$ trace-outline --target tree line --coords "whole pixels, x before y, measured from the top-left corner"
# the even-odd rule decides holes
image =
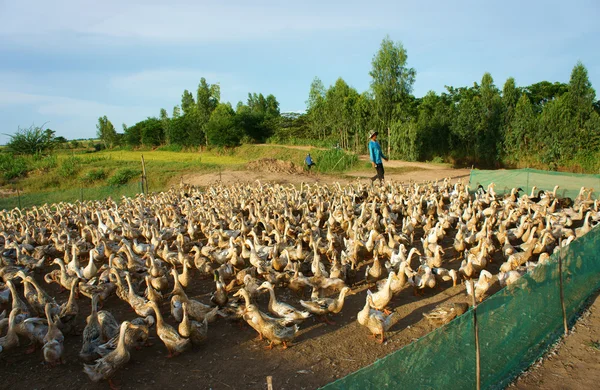
[[[388,150],[392,158],[423,161],[427,160],[448,161],[460,165],[474,165],[482,167],[517,166],[542,166],[554,169],[575,164],[588,170],[598,170],[600,150],[600,106],[584,65],[580,61],[574,66],[568,83],[543,81],[527,86],[518,86],[512,77],[505,81],[502,90],[496,85],[491,74],[485,73],[480,81],[466,87],[445,86],[445,91],[439,94],[432,91],[418,99],[412,93],[417,71],[408,66],[408,55],[401,42],[395,42],[386,36],[372,60],[370,89],[361,93],[340,78],[327,88],[317,76],[310,85],[306,110],[303,114],[281,113],[276,96],[251,93],[245,103],[239,102],[234,109],[228,102],[220,102],[220,84],[210,84],[202,77],[195,94],[185,89],[180,104],[174,107],[170,116],[166,109],[161,109],[159,116],[145,119],[132,126],[123,125],[123,132],[118,134],[106,116],[100,118],[97,127],[99,137],[108,148],[117,145],[141,146],[177,145],[198,147],[235,146],[242,143],[269,142],[298,142],[336,145],[357,153],[366,153],[368,133],[378,130],[383,148]]]

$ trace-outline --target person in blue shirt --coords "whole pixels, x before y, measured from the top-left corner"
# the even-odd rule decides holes
[[[388,161],[388,159],[383,153],[380,145],[377,141],[378,132],[376,131],[371,133],[370,138],[369,147],[369,151],[370,159],[374,168],[376,168],[376,175],[370,179],[372,184],[378,178],[382,184],[384,180],[384,170],[382,160]]]
[[[307,154],[306,159],[305,157],[305,162],[309,171],[310,171],[311,167],[315,165],[314,161],[312,159],[310,154]]]

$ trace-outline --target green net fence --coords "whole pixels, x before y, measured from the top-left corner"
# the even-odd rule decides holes
[[[39,205],[56,203],[106,199],[111,196],[115,201],[122,196],[133,196],[142,191],[141,182],[137,181],[120,186],[106,186],[87,188],[73,188],[61,191],[29,193],[22,193],[18,196],[0,198],[0,209],[12,209],[16,207],[24,208]]]
[[[504,389],[515,377],[543,354],[563,333],[563,315],[560,296],[559,254],[562,260],[563,288],[567,319],[570,323],[574,321],[585,302],[600,286],[600,228],[596,227],[586,235],[574,241],[559,253],[552,255],[548,263],[539,265],[508,288],[503,289],[487,299],[477,307],[477,316],[480,345],[481,389]],[[476,360],[473,321],[474,311],[470,310],[462,316],[420,339],[358,371],[325,386],[324,389],[476,389]]]
[[[499,194],[503,194],[510,191],[513,187],[522,189],[529,195],[533,186],[535,186],[539,189],[552,191],[555,185],[559,185],[557,192],[557,196],[562,197],[569,197],[573,199],[579,194],[581,187],[600,189],[600,175],[578,174],[546,171],[527,168],[528,169],[508,170],[471,170],[470,179],[470,186],[471,190],[475,190],[479,184],[486,188],[491,182],[495,183],[495,191]]]

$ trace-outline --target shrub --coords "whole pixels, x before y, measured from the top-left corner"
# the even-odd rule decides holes
[[[70,156],[62,161],[58,169],[58,173],[60,177],[66,178],[70,178],[75,177],[81,168],[81,161],[78,157]]]
[[[6,146],[9,151],[15,154],[29,154],[29,155],[45,153],[53,149],[56,145],[54,134],[55,132],[49,129],[44,130],[40,127],[32,126],[26,129],[19,128],[14,135],[9,135],[11,139]]]
[[[107,175],[107,174],[106,170],[102,169],[94,169],[89,171],[83,176],[81,180],[85,183],[91,183],[99,181],[106,179]]]
[[[164,145],[157,148],[158,151],[177,152],[181,152],[183,150],[183,146],[179,144],[171,144],[169,145]]]
[[[10,180],[19,177],[24,176],[27,172],[27,165],[26,160],[22,157],[13,156],[12,154],[4,153],[0,153],[0,172],[2,172],[2,177],[6,180]]]
[[[123,168],[116,171],[113,176],[108,179],[108,184],[112,186],[119,186],[127,184],[130,180],[141,175],[141,171],[129,168]]]
[[[31,165],[31,170],[38,170],[44,172],[48,172],[52,169],[58,167],[58,160],[56,155],[52,154],[47,156],[37,155],[33,159]]]
[[[346,152],[342,149],[335,148],[327,150],[315,152],[314,158],[316,163],[316,169],[320,172],[341,172],[353,168],[358,162],[358,156],[355,154]]]

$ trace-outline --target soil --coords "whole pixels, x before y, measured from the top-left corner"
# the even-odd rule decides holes
[[[462,285],[453,287],[449,281],[440,289],[425,291],[424,295],[417,297],[409,287],[394,297],[389,306],[396,313],[395,320],[382,345],[369,337],[369,332],[356,322],[356,315],[364,305],[366,290],[373,287],[362,282],[352,287],[352,294],[346,300],[343,310],[330,318],[337,323],[330,326],[312,317],[300,326],[300,332],[291,346],[285,350],[278,346],[271,350],[266,350],[267,343],[256,339],[256,332],[246,325],[223,319],[209,325],[208,340],[200,347],[169,360],[163,344],[151,330],[153,345],[138,351],[132,350],[130,362],[112,378],[123,389],[141,388],[265,389],[267,376],[272,376],[274,389],[315,389],[366,366],[432,331],[433,327],[423,318],[423,314],[443,302],[470,302]],[[53,389],[107,389],[107,382],[92,383],[82,371],[83,366],[78,356],[81,345],[81,336],[90,307],[89,299],[81,299],[79,325],[76,335],[66,335],[65,340],[65,364],[52,368],[44,366],[41,351],[26,355],[24,346],[0,354],[0,388]],[[251,166],[249,170],[183,176],[183,182],[195,185],[209,185],[219,180],[227,184],[239,182],[272,181],[286,184],[347,182],[356,180],[367,181],[372,172],[350,177],[323,176],[312,173],[282,171],[279,162],[265,162]],[[387,175],[385,179],[420,182],[447,178],[468,180],[469,171],[419,163],[419,170]],[[186,290],[190,297],[208,303],[210,294],[214,289],[214,282],[209,279],[196,279]],[[113,313],[118,322],[136,317],[127,304],[113,296],[105,302],[104,309]],[[443,243],[449,268],[458,269],[460,263],[452,247],[452,239],[448,237]],[[278,299],[299,307],[299,298],[291,295],[290,290],[277,288]],[[47,289],[60,303],[68,299],[68,293],[59,293],[55,284]],[[176,324],[169,314],[169,305],[166,301],[160,308],[168,323]],[[398,168],[414,166],[410,163],[389,161],[385,166]],[[267,295],[258,300],[259,307],[266,312]],[[600,316],[599,310],[591,326],[597,327]],[[522,388],[534,388],[533,383],[525,381]],[[359,274],[371,263],[370,259],[363,264]],[[499,289],[497,282],[488,292],[493,293]],[[548,384],[556,378],[548,376]],[[495,268],[502,262],[494,261]],[[418,234],[414,241],[420,243]],[[573,352],[580,347],[573,345]]]

